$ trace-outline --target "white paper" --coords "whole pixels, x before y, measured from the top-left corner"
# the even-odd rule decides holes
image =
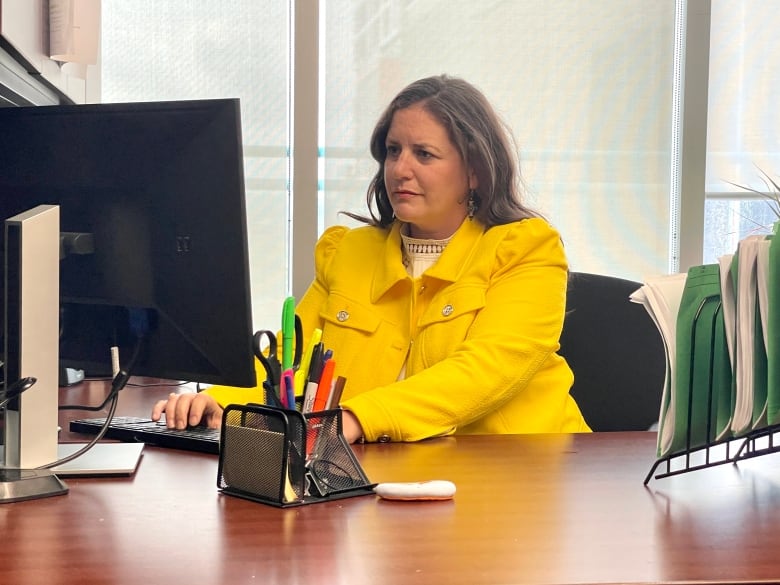
[[[676,329],[677,317],[687,277],[687,275],[683,273],[648,278],[640,289],[631,295],[631,300],[643,305],[660,331],[666,355],[666,371],[664,388],[659,415],[658,448],[659,457],[665,455],[671,447],[675,428],[675,409],[676,405],[675,394],[676,352]]]

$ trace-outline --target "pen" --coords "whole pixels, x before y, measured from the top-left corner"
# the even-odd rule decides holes
[[[296,408],[295,402],[294,383],[294,373],[292,369],[287,369],[282,375],[284,394],[287,408],[293,410]]]
[[[313,406],[317,391],[318,384],[322,371],[322,361],[323,345],[320,341],[314,347],[311,357],[304,396],[303,411],[305,413],[312,412]]]
[[[345,377],[339,376],[333,384],[333,388],[331,392],[326,406],[326,410],[338,408],[346,381],[347,381]]]
[[[294,355],[295,319],[295,298],[289,295],[283,303],[282,320],[282,367],[283,371],[292,368]]]
[[[332,358],[325,361],[319,381],[313,406],[313,411],[318,412],[326,409],[331,390],[333,379],[333,375],[335,368],[335,362]]]
[[[310,367],[312,355],[315,346],[320,342],[322,334],[322,330],[318,328],[313,330],[313,333],[305,350],[301,364],[298,370],[295,372],[294,376],[295,396],[301,396],[304,394],[306,386],[307,376]]]

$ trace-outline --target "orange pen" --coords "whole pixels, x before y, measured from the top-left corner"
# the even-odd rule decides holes
[[[325,361],[318,385],[312,409],[315,412],[325,410],[331,390],[331,389],[335,367],[335,360],[331,358]]]

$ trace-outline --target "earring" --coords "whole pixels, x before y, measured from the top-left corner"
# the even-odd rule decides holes
[[[475,190],[471,189],[469,192],[467,203],[468,217],[471,221],[472,220],[479,208],[481,201]]]

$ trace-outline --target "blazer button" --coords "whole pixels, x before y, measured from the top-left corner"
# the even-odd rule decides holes
[[[442,311],[442,315],[446,317],[452,314],[454,310],[453,306],[450,304],[448,304],[443,307]]]
[[[349,313],[346,311],[342,310],[337,313],[336,318],[339,322],[344,322],[349,319]]]
[[[391,442],[391,437],[388,435],[384,434],[377,437],[377,442],[382,443],[387,443]]]

